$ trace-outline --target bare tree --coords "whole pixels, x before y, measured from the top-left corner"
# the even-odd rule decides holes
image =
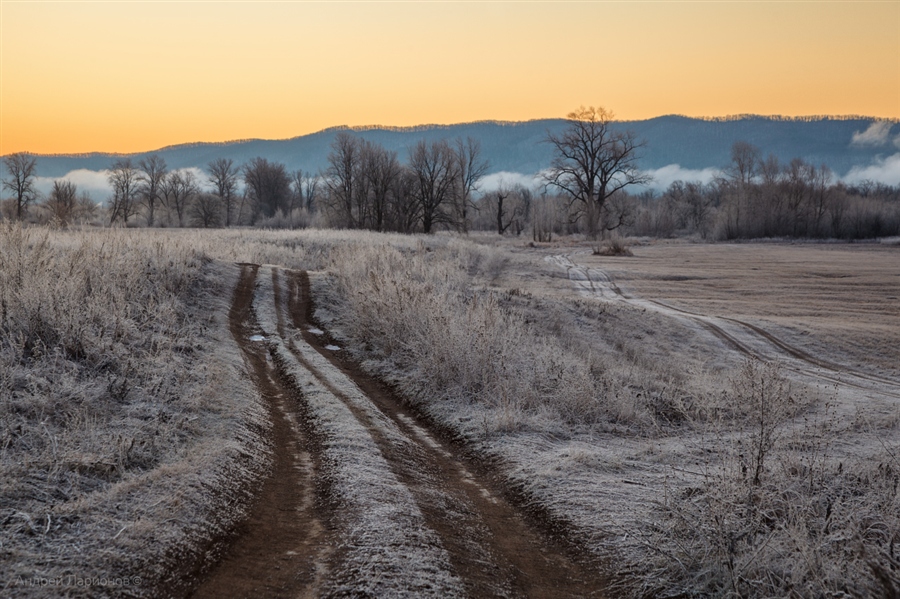
[[[547,134],[546,141],[554,146],[555,154],[550,168],[545,176],[546,182],[559,188],[579,207],[578,216],[586,219],[589,234],[594,237],[603,229],[611,230],[620,225],[621,219],[601,224],[604,213],[604,206],[611,197],[629,186],[647,183],[652,179],[640,171],[637,166],[638,152],[644,145],[630,132],[613,130],[613,113],[601,107],[582,107],[567,116],[569,127],[559,135]]]
[[[389,208],[388,212],[390,223],[388,228],[404,233],[411,233],[415,231],[420,220],[421,214],[420,205],[416,198],[417,178],[415,173],[407,166],[401,165],[400,170],[391,187],[389,198]]]
[[[327,189],[329,207],[341,221],[341,225],[348,228],[355,228],[360,226],[358,216],[354,210],[354,199],[359,196],[358,188],[360,184],[360,141],[348,133],[339,131],[332,145],[332,150],[327,157],[329,165],[325,172],[325,185]]]
[[[136,212],[140,173],[134,166],[130,159],[122,159],[117,161],[111,166],[107,179],[114,192],[110,200],[110,226],[118,220],[127,226],[128,220]]]
[[[45,204],[45,206],[53,222],[61,227],[65,227],[69,225],[75,217],[78,206],[77,189],[76,185],[69,181],[56,179],[54,182],[50,195]]]
[[[504,223],[506,212],[504,209],[504,201],[509,197],[510,193],[502,183],[492,195],[492,196],[496,201],[496,212],[497,232],[499,235],[503,235],[509,226],[510,222]]]
[[[760,190],[757,186],[761,168],[764,164],[761,159],[761,152],[757,147],[744,141],[738,141],[733,144],[731,152],[731,163],[725,170],[725,175],[721,182],[729,199],[724,215],[725,221],[725,237],[730,238],[737,237],[746,226],[746,222],[752,220],[752,212],[756,209],[758,202],[754,201]],[[768,173],[773,165],[769,164],[765,166]]]
[[[319,175],[307,172],[302,182],[304,200],[306,210],[310,213],[317,211],[318,188],[321,177]]]
[[[521,234],[530,215],[532,199],[532,191],[521,185],[516,185],[510,190],[502,182],[498,189],[482,200],[487,202],[495,217],[497,234],[502,235],[511,228],[517,236]]]
[[[394,187],[395,181],[400,175],[401,167],[398,161],[396,152],[389,151],[380,145],[367,141],[363,143],[361,166],[362,175],[366,182],[366,190],[368,194],[370,206],[368,212],[370,221],[366,223],[367,227],[377,231],[384,231],[389,207],[389,199],[391,191]]]
[[[411,151],[410,166],[416,178],[415,196],[419,204],[423,233],[431,234],[436,224],[452,224],[454,220],[453,216],[447,209],[453,198],[454,188],[458,179],[456,155],[448,142],[444,140],[428,143],[424,140],[420,140]]]
[[[138,168],[142,171],[139,177],[140,184],[139,189],[139,194],[142,201],[147,210],[147,225],[151,227],[154,225],[155,211],[156,204],[161,200],[161,189],[167,171],[167,167],[164,159],[155,154],[141,160],[138,164]]]
[[[731,164],[726,171],[727,178],[736,184],[742,187],[746,187],[755,182],[760,172],[760,168],[762,165],[761,152],[757,147],[745,141],[738,141],[733,144],[731,152]]]
[[[469,214],[470,208],[478,209],[473,202],[472,196],[478,189],[478,184],[489,168],[489,161],[481,159],[481,145],[479,141],[468,136],[465,141],[461,138],[457,138],[454,149],[457,166],[457,174],[459,179],[456,189],[456,196],[455,200],[457,227],[460,232],[468,232],[470,218]]]
[[[257,157],[243,167],[243,176],[246,187],[246,192],[252,203],[254,223],[260,215],[271,217],[279,210],[283,213],[289,208],[291,197],[291,181],[283,164],[269,161],[261,157]]]
[[[221,206],[221,199],[218,195],[209,193],[198,193],[188,208],[193,224],[204,228],[215,227],[220,226],[222,213]]]
[[[36,176],[36,158],[24,153],[15,153],[4,157],[3,161],[10,178],[2,180],[2,188],[13,193],[16,209],[16,219],[21,220],[25,216],[28,206],[35,200],[37,193],[34,187],[34,180]]]
[[[237,185],[240,169],[235,165],[231,159],[220,158],[208,163],[209,173],[209,181],[213,186],[215,194],[219,197],[221,206],[224,206],[225,226],[227,227],[233,225]]]
[[[184,219],[191,199],[200,191],[193,172],[189,170],[178,170],[170,172],[165,178],[161,189],[165,204],[169,212],[170,222],[173,209],[177,216],[179,226],[183,227],[185,223]]]

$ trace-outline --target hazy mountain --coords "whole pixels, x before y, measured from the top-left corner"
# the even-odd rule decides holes
[[[783,161],[801,157],[816,164],[827,164],[839,175],[844,175],[854,166],[868,165],[879,158],[900,152],[900,121],[885,122],[865,117],[840,118],[828,117],[800,119],[752,116],[723,119],[700,119],[677,116],[665,116],[647,120],[618,122],[617,127],[631,130],[647,142],[639,164],[648,171],[678,163],[683,169],[700,169],[725,166],[729,162],[730,148],[735,141],[747,141],[761,148],[764,154],[774,153]],[[556,132],[565,127],[565,120],[549,119],[515,123],[499,122],[481,122],[444,126],[430,125],[408,128],[359,128],[351,130],[358,136],[375,141],[397,152],[402,161],[406,159],[408,150],[419,139],[453,138],[470,136],[481,140],[484,155],[491,161],[491,172],[535,173],[549,165],[552,153],[549,145],[542,142],[548,131]],[[290,170],[301,169],[315,171],[325,166],[331,143],[338,131],[347,129],[338,127],[286,140],[249,140],[226,143],[198,143],[167,147],[156,151],[171,168],[200,167],[219,157],[231,158],[240,164],[258,156],[285,163]],[[38,171],[42,177],[59,177],[77,169],[97,171],[107,168],[118,156],[109,154],[94,154],[39,156]],[[129,155],[137,160],[154,151]]]

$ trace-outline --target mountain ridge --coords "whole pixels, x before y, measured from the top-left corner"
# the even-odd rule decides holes
[[[630,130],[647,143],[638,162],[641,169],[652,170],[674,165],[690,170],[721,168],[730,162],[730,151],[734,141],[746,141],[760,148],[763,155],[774,154],[784,163],[797,156],[817,165],[825,164],[841,177],[852,168],[869,165],[886,156],[900,152],[900,120],[846,115],[815,117],[793,117],[754,115],[699,118],[680,115],[665,115],[644,120],[615,121],[614,128]],[[566,119],[537,119],[526,121],[477,121],[445,125],[435,124],[400,127],[373,125],[354,127],[341,125],[308,134],[280,140],[250,139],[225,142],[194,142],[169,146],[152,151],[128,153],[32,154],[38,161],[38,174],[43,177],[61,177],[74,170],[103,171],[116,159],[128,157],[137,160],[155,153],[164,158],[170,168],[203,168],[214,159],[225,157],[241,164],[259,156],[284,163],[289,170],[301,169],[314,172],[325,167],[331,144],[339,131],[348,131],[397,152],[401,162],[406,160],[408,150],[421,139],[431,141],[444,138],[471,137],[481,140],[483,155],[491,162],[490,173],[506,172],[532,174],[548,167],[552,158],[552,146],[543,142],[548,132],[557,133],[566,127]]]
[[[566,121],[560,117],[514,121],[499,119],[487,119],[447,124],[435,123],[401,126],[375,124],[365,125],[335,125],[308,133],[284,138],[264,138],[260,137],[242,138],[220,141],[197,141],[172,144],[153,149],[133,152],[95,151],[66,153],[62,152],[43,153],[26,151],[21,153],[40,158],[57,158],[61,157],[82,158],[99,156],[122,157],[149,154],[184,148],[203,146],[224,146],[252,142],[280,142],[291,141],[317,134],[345,131],[360,132],[380,130],[394,132],[418,132],[434,129],[448,129],[461,126],[485,124],[503,126],[515,126],[548,121]],[[704,116],[694,117],[678,113],[672,113],[646,119],[614,120],[613,123],[638,123],[667,118],[678,118],[706,122],[729,122],[750,119],[760,119],[778,122],[852,121],[888,122],[894,124],[900,123],[900,118],[892,118],[861,115],[763,115],[751,113],[717,116]]]

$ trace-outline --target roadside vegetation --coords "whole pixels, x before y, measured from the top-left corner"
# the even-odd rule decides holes
[[[775,364],[751,360],[708,375],[689,368],[689,355],[653,356],[653,344],[663,339],[637,344],[628,339],[648,316],[614,310],[593,302],[568,304],[569,326],[540,305],[544,318],[536,320],[526,304],[543,302],[516,288],[500,291],[490,282],[511,265],[502,251],[453,240],[445,245],[402,252],[389,247],[336,251],[330,283],[323,282],[323,319],[341,330],[368,366],[401,387],[410,401],[439,425],[507,464],[536,502],[556,507],[555,515],[577,528],[591,549],[623,567],[620,591],[636,595],[818,596],[845,593],[854,596],[891,596],[898,591],[900,524],[900,466],[895,421],[875,428],[857,422],[853,426],[880,440],[863,456],[849,457],[836,447],[852,431],[829,414],[828,395],[790,382]],[[645,444],[634,453],[650,452],[657,441],[667,444],[667,477],[638,484],[657,484],[655,489],[618,497],[620,505],[605,503],[596,472],[623,466],[636,456],[599,449],[604,440]],[[611,337],[593,336],[586,342],[574,324],[583,319],[619,322]],[[631,555],[631,568],[622,563],[622,555]]]
[[[265,467],[267,417],[242,373],[241,356],[228,345],[227,306],[235,278],[231,271],[214,264],[191,244],[166,236],[131,233],[119,230],[64,232],[6,224],[0,227],[0,541],[1,595],[20,597],[62,594],[85,596],[141,596],[165,586],[177,594],[179,578],[202,566],[205,551],[241,519],[252,494],[250,485]]]

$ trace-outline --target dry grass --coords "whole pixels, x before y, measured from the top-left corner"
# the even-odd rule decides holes
[[[228,340],[224,314],[236,271],[214,260],[276,264],[322,271],[312,278],[320,318],[373,371],[395,383],[418,409],[501,466],[511,485],[573,530],[579,541],[622,574],[619,590],[625,595],[758,596],[890,596],[897,579],[900,530],[896,432],[900,417],[858,401],[857,418],[837,417],[828,402],[859,399],[799,385],[774,366],[747,364],[682,322],[632,305],[578,297],[564,272],[542,260],[547,253],[590,247],[562,239],[551,249],[483,246],[450,236],[420,237],[351,232],[177,231],[62,233],[5,228],[0,236],[0,470],[0,561],[29,576],[115,568],[160,574],[185,541],[204,527],[225,527],[238,513],[217,517],[207,488],[235,489],[223,472],[246,481],[266,457],[258,451],[240,468],[232,458],[258,439],[266,424],[246,383],[238,378],[240,358]],[[688,309],[775,326],[794,346],[886,376],[897,374],[893,246],[633,245],[631,258],[582,255],[613,276],[626,292],[656,298]]]
[[[796,597],[895,597],[900,590],[900,562],[898,552],[900,537],[900,454],[897,442],[886,442],[864,459],[846,459],[835,447],[847,433],[825,410],[825,418],[807,418],[801,427],[790,427],[793,400],[787,392],[786,381],[769,367],[747,366],[732,386],[732,404],[750,406],[746,427],[718,423],[717,432],[700,438],[705,458],[693,466],[702,476],[681,476],[667,491],[653,520],[646,523],[644,534],[652,555],[645,565],[642,593],[667,596],[678,594],[747,597],[791,596]],[[761,402],[760,388],[773,394]]]
[[[542,270],[498,249],[454,241],[434,251],[350,250],[333,255],[333,280],[321,279],[319,294],[329,294],[330,316],[374,370],[388,374],[424,412],[509,465],[510,481],[561,520],[573,526],[592,549],[622,569],[621,593],[637,595],[814,596],[842,594],[892,596],[883,576],[898,577],[896,544],[900,538],[897,447],[888,441],[897,424],[881,420],[865,432],[871,439],[849,453],[842,440],[860,437],[860,423],[834,424],[827,407],[827,392],[787,380],[776,364],[741,362],[666,317],[627,305],[563,298],[552,283],[543,291],[527,279],[544,276]],[[668,280],[683,284],[676,268]],[[625,263],[616,264],[620,273],[629,273]],[[724,303],[728,283],[718,292]]]
[[[260,435],[268,424],[251,388],[241,377],[241,357],[230,347],[226,316],[233,273],[214,267],[202,253],[178,239],[120,231],[54,232],[6,225],[0,232],[0,511],[2,588],[18,597],[46,595],[48,589],[30,584],[34,580],[59,580],[64,593],[81,596],[142,595],[154,592],[176,566],[191,563],[202,543],[224,532],[240,517],[248,499],[247,486],[265,464],[266,456]],[[108,585],[78,586],[74,577],[119,579]]]

